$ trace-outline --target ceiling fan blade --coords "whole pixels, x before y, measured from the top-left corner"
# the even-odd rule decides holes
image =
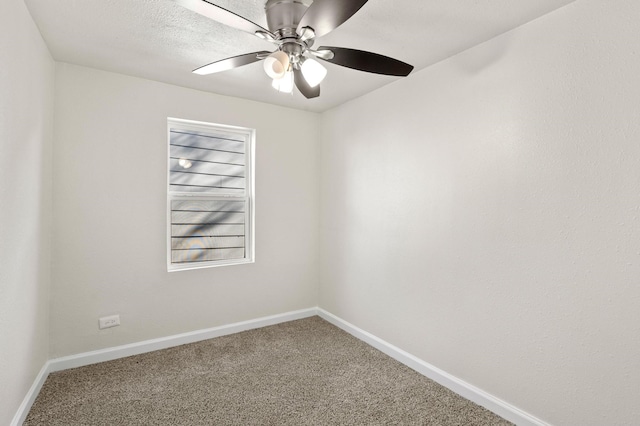
[[[276,39],[273,34],[264,28],[228,10],[214,4],[206,0],[173,0],[178,4],[192,11],[216,21],[231,27],[256,35],[261,38],[265,39]]]
[[[362,71],[379,74],[395,76],[406,76],[413,70],[413,66],[401,61],[382,55],[370,52],[347,48],[322,46],[317,49],[320,53],[327,50],[333,52],[333,58],[329,58],[330,55],[324,55],[325,57],[317,55],[320,59],[346,67]]]
[[[320,95],[320,86],[312,87],[309,85],[299,69],[294,69],[294,80],[295,84],[298,89],[305,97],[309,99],[317,97]]]
[[[304,27],[310,27],[315,33],[315,37],[320,37],[330,32],[345,22],[359,10],[368,0],[314,0],[301,19],[298,26],[298,32],[300,35]]]
[[[265,54],[269,56],[270,52],[264,51],[259,51],[228,58],[214,62],[196,69],[192,72],[201,75],[206,75],[228,70],[262,60]]]

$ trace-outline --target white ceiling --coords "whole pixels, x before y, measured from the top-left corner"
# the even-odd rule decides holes
[[[27,5],[55,60],[77,64],[216,93],[318,112],[329,109],[394,81],[399,78],[365,73],[323,62],[330,72],[322,84],[320,98],[308,100],[295,90],[293,95],[282,94],[273,90],[260,62],[232,70],[207,76],[193,75],[191,70],[208,63],[228,57],[260,50],[273,50],[273,45],[254,36],[207,19],[168,0],[24,0]],[[328,45],[355,48],[390,56],[416,66],[413,73],[570,3],[575,0],[370,0],[351,19],[330,34],[316,40],[315,46]],[[216,4],[234,12],[266,28],[264,9],[265,0],[210,0]]]

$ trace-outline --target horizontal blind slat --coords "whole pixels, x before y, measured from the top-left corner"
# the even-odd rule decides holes
[[[178,210],[199,211],[220,211],[245,212],[245,201],[210,200],[172,200],[171,205],[172,211]]]
[[[172,238],[172,249],[177,250],[195,249],[202,248],[216,249],[223,248],[236,248],[245,247],[245,241],[244,237],[228,236],[223,237],[187,237],[177,238],[179,237]]]
[[[198,262],[207,261],[241,259],[245,257],[245,248],[230,248],[226,249],[203,249],[181,250],[172,250],[172,263]]]
[[[180,185],[170,185],[169,189],[172,192],[182,192],[202,194],[213,194],[211,195],[219,194],[240,195],[244,195],[245,191],[242,189],[227,188],[221,187],[217,188],[207,187],[190,186]]]
[[[245,226],[242,224],[215,224],[211,225],[199,224],[193,224],[189,225],[171,225],[171,234],[173,237],[206,236],[245,236]]]
[[[227,212],[201,212],[179,211],[173,211],[171,216],[172,224],[243,224],[245,221],[245,213]]]
[[[241,178],[209,175],[191,173],[175,172],[170,173],[170,185],[178,185],[197,186],[215,188],[245,189],[245,179]]]
[[[216,163],[196,161],[192,159],[191,167],[186,169],[179,164],[179,159],[173,158],[170,161],[170,171],[174,172],[186,172],[235,177],[245,177],[245,165],[236,165]]]
[[[170,143],[172,144],[196,147],[207,149],[214,149],[226,151],[240,152],[245,153],[245,140],[235,140],[227,138],[221,135],[212,134],[208,135],[203,133],[197,134],[193,132],[180,130],[172,129],[170,133]]]
[[[182,158],[190,160],[202,161],[206,161],[214,163],[218,163],[234,165],[245,165],[245,154],[240,154],[225,152],[203,150],[171,145],[170,148],[170,157],[178,158]]]

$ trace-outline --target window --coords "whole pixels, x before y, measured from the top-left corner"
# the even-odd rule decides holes
[[[168,222],[168,270],[173,271],[254,262],[253,243],[254,211],[253,203],[253,149],[255,134],[253,129],[242,128],[170,118],[168,122]]]

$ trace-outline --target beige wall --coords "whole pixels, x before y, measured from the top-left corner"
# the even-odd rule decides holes
[[[22,0],[3,0],[0,4],[0,319],[0,424],[9,424],[22,400],[48,357],[48,328],[51,232],[51,139],[53,112],[54,63]]]
[[[322,265],[320,306],[432,364],[554,425],[637,425],[640,409],[637,399],[640,382],[640,83],[640,40],[637,27],[640,5],[636,0],[611,2],[582,0],[391,85],[322,115],[322,239]]]
[[[87,68],[58,63],[56,73],[54,164],[54,246],[51,310],[51,358],[186,332],[314,306],[317,302],[319,229],[318,118],[316,114],[221,96]],[[167,273],[166,268],[166,117],[179,118],[256,128],[256,262],[252,264]],[[122,326],[98,331],[98,317],[120,313]]]

